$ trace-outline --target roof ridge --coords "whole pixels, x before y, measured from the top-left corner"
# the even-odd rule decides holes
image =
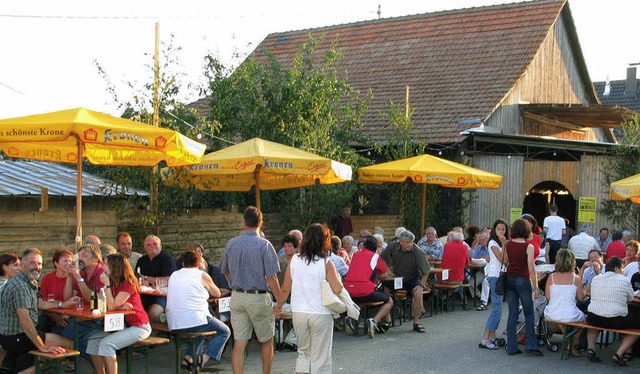
[[[492,10],[503,10],[512,8],[536,6],[552,3],[563,3],[567,0],[530,0],[524,1],[470,7],[466,8],[450,9],[431,12],[419,13],[400,16],[377,19],[360,21],[350,22],[318,27],[303,29],[298,29],[279,32],[274,32],[267,35],[267,38],[274,36],[285,36],[291,34],[299,34],[303,32],[316,33],[347,27],[358,26],[363,26],[376,24],[382,24],[392,22],[402,22],[408,20],[422,18],[436,18],[445,15],[458,15],[463,13],[467,13]]]

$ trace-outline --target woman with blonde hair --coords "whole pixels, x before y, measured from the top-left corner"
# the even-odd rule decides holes
[[[136,311],[132,314],[126,314],[124,318],[126,323],[129,327],[113,333],[99,332],[90,337],[86,352],[90,355],[96,373],[118,374],[116,351],[148,337],[151,333],[151,328],[148,316],[143,307],[140,298],[140,287],[137,279],[128,261],[123,255],[116,253],[108,256],[103,264],[104,270],[99,279],[104,285],[107,303],[107,310],[111,311],[120,309]]]
[[[545,309],[544,314],[546,319],[557,322],[580,322],[585,321],[585,315],[577,306],[576,300],[581,301],[584,299],[583,287],[580,277],[575,274],[574,270],[576,265],[575,256],[573,252],[567,249],[562,249],[556,254],[555,272],[549,275],[545,289],[545,294],[548,300],[548,304]],[[572,338],[578,343],[582,330],[578,334]],[[578,356],[578,352],[574,351],[571,355]]]

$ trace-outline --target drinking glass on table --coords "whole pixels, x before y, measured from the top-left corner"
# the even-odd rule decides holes
[[[82,311],[84,307],[84,301],[82,297],[77,298],[76,309],[78,311]]]
[[[47,301],[51,302],[55,302],[56,301],[55,299],[55,295],[54,293],[50,293],[48,294],[47,295]]]
[[[163,278],[157,278],[156,283],[156,287],[158,291],[158,292],[165,293],[167,292],[167,279]]]

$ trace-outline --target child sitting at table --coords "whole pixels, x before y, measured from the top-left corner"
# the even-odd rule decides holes
[[[118,374],[116,351],[148,337],[152,331],[147,313],[141,303],[139,284],[127,259],[122,254],[111,254],[105,259],[104,270],[100,278],[105,287],[107,303],[107,309],[111,311],[120,309],[127,310],[135,310],[134,314],[126,314],[124,318],[126,323],[129,327],[113,333],[99,332],[90,337],[87,352],[90,356],[96,373]]]

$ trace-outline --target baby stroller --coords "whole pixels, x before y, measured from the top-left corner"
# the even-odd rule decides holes
[[[547,346],[547,349],[553,352],[557,352],[559,348],[558,344],[549,342],[550,333],[548,333],[547,326],[543,319],[545,307],[547,306],[548,301],[544,294],[541,291],[539,297],[533,301],[534,311],[534,318],[535,334],[539,346]],[[525,320],[523,308],[521,306],[519,309],[518,321],[517,336],[519,337],[525,333]],[[505,330],[501,336],[496,341],[497,344],[502,347],[506,345],[506,341],[507,331]]]

